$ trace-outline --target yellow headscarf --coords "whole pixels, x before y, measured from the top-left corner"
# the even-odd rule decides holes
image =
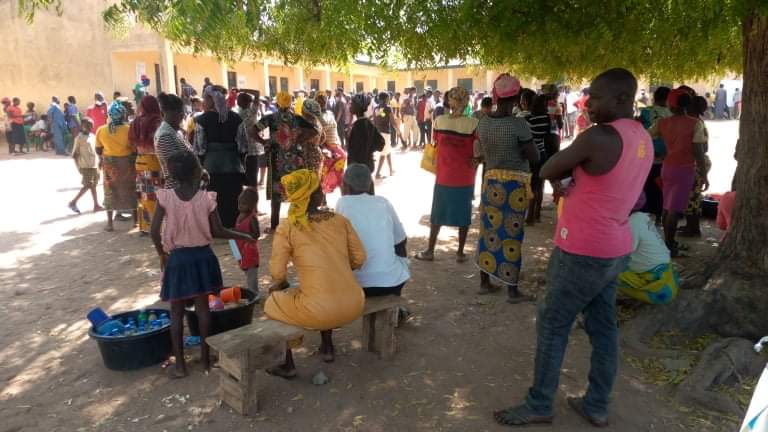
[[[309,224],[307,212],[311,195],[319,186],[319,178],[317,173],[306,169],[302,169],[293,172],[282,177],[281,180],[287,201],[291,204],[288,211],[288,222],[300,228],[309,228]]]
[[[276,96],[277,104],[279,108],[289,108],[291,105],[292,99],[291,95],[287,92],[278,92]]]

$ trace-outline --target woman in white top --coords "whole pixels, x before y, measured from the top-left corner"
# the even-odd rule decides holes
[[[628,270],[620,274],[618,288],[619,294],[650,304],[666,304],[675,299],[679,288],[679,277],[671,262],[670,253],[648,213],[640,212],[646,201],[645,194],[642,193],[631,214],[629,220],[632,229],[633,247]]]

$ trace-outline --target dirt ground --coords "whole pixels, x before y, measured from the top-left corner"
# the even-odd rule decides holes
[[[115,233],[103,232],[105,214],[72,215],[65,205],[79,188],[79,177],[71,160],[46,154],[17,157],[0,156],[0,181],[4,186],[4,210],[0,215],[0,329],[0,432],[41,431],[212,431],[249,430],[272,431],[502,431],[492,420],[491,411],[520,402],[531,382],[535,344],[535,304],[508,305],[502,295],[476,296],[479,277],[472,263],[457,264],[453,259],[457,230],[444,229],[434,263],[412,262],[412,278],[403,293],[414,316],[398,330],[399,350],[393,361],[383,361],[361,349],[361,326],[359,321],[334,333],[338,361],[328,366],[314,354],[320,338],[309,337],[297,358],[299,378],[290,382],[262,375],[261,412],[253,417],[241,417],[217,400],[217,374],[204,375],[198,362],[193,364],[191,377],[170,382],[159,365],[134,372],[115,372],[104,368],[96,344],[87,335],[86,311],[97,305],[112,313],[159,304],[159,267],[151,242],[124,223],[117,223]],[[671,390],[644,383],[640,373],[622,359],[614,393],[609,431],[725,430],[723,425],[692,425],[690,415],[667,402]],[[420,153],[394,154],[396,175],[378,184],[376,192],[392,200],[407,228],[410,252],[424,248],[434,177],[418,168]],[[565,405],[565,395],[582,392],[588,374],[590,343],[584,331],[574,329],[562,371],[560,391],[556,401],[554,431],[586,431],[591,429]],[[522,291],[542,295],[553,228],[551,208],[544,213],[544,223],[526,230]],[[714,192],[729,189],[737,122],[710,123]],[[224,272],[225,284],[243,284],[245,279],[224,242],[214,244]],[[692,243],[696,254],[713,254],[717,233],[707,221],[705,237]],[[269,282],[270,237],[260,240],[262,287]],[[310,378],[319,370],[331,377],[328,385],[314,386]],[[472,230],[466,251],[475,251],[477,231]],[[91,208],[89,196],[80,201],[80,209]],[[196,359],[197,350],[187,351]]]

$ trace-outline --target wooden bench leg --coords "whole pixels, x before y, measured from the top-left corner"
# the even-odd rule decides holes
[[[396,349],[396,339],[395,330],[397,322],[396,316],[397,312],[397,308],[394,308],[378,312],[376,320],[379,324],[377,339],[377,348],[382,359],[390,359],[394,356]]]
[[[376,313],[371,313],[363,316],[362,325],[362,331],[363,347],[369,352],[375,352],[377,347],[375,345],[376,339],[375,335],[376,331]]]
[[[237,355],[236,357],[230,357],[224,354],[220,354],[219,364],[221,368],[220,375],[220,394],[222,401],[231,407],[240,414],[245,416],[253,414],[258,411],[258,403],[256,381],[251,367],[251,357],[247,351]]]
[[[397,308],[392,308],[364,315],[363,320],[363,330],[362,335],[364,348],[370,352],[378,352],[381,358],[385,359],[389,359],[393,357],[396,350],[396,341],[395,330],[397,322]]]

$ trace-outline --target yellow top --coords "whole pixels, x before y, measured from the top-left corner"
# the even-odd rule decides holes
[[[107,125],[100,127],[96,133],[96,148],[103,148],[103,156],[110,156],[117,157],[128,156],[135,152],[135,148],[130,143],[128,137],[129,125],[125,124],[116,127],[115,133],[111,134]]]
[[[272,293],[265,302],[264,313],[271,319],[314,330],[328,330],[348,324],[361,316],[365,302],[364,294],[352,271],[361,268],[366,259],[365,249],[349,221],[343,216],[328,212],[309,216],[310,229],[301,229],[290,223],[281,223],[274,236],[270,266],[273,281],[286,281],[289,260],[293,263],[299,279],[299,286]]]

